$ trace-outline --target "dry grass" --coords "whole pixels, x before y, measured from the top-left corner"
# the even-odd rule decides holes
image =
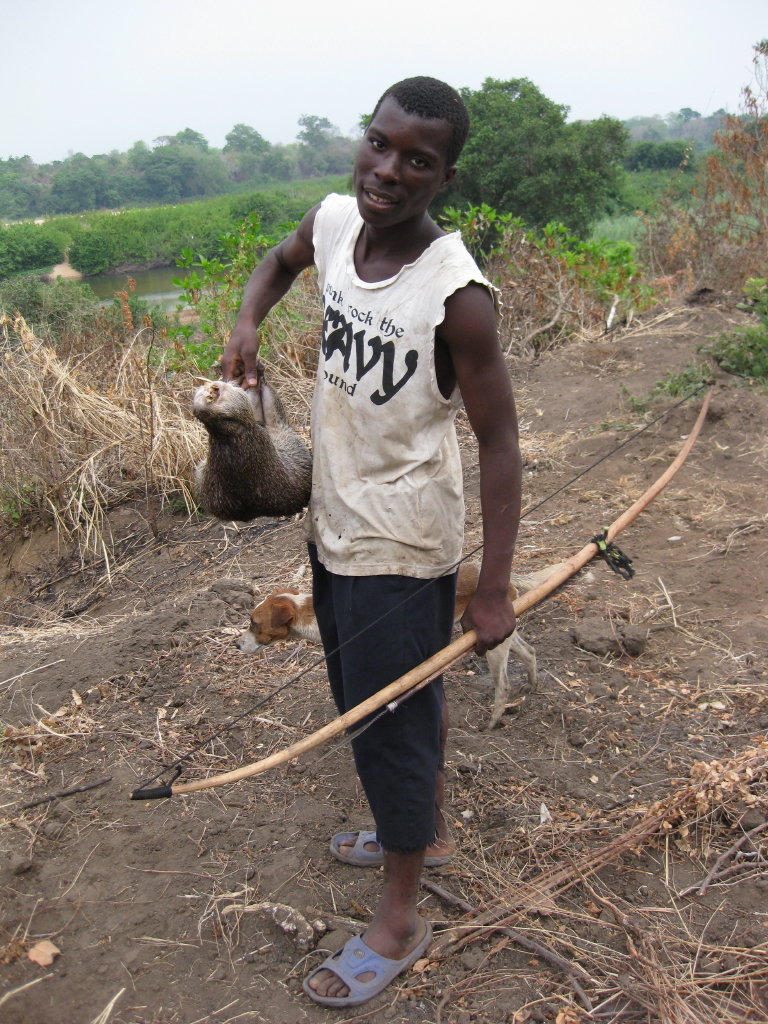
[[[203,451],[203,435],[188,413],[188,399],[194,380],[166,375],[162,358],[155,359],[148,329],[140,330],[124,349],[106,345],[88,355],[62,360],[52,346],[35,338],[21,317],[6,325],[0,355],[0,381],[6,398],[1,427],[0,483],[7,503],[14,500],[20,513],[34,509],[50,513],[60,531],[78,544],[80,551],[101,554],[109,563],[108,509],[138,495],[146,495],[150,519],[171,495],[181,495],[188,509],[195,508],[190,489],[193,468]]]
[[[170,371],[165,363],[169,352],[147,326],[137,331],[127,345],[116,345],[111,337],[91,339],[85,350],[63,357],[51,344],[36,337],[21,317],[0,321],[0,384],[6,397],[0,419],[0,515],[16,526],[36,514],[49,515],[62,535],[78,547],[81,557],[102,557],[109,574],[112,550],[107,511],[130,499],[145,498],[148,523],[156,535],[159,510],[170,501],[192,513],[196,507],[192,491],[193,469],[205,452],[205,434],[188,411],[192,392],[201,380],[191,369]],[[305,274],[287,301],[280,304],[265,325],[265,359],[269,378],[279,389],[297,429],[307,436],[319,329],[317,290],[314,278]]]
[[[440,934],[429,956],[437,964],[474,942],[486,942],[496,931],[508,935],[510,928],[553,953],[569,957],[579,984],[567,999],[569,1020],[658,1021],[662,1024],[745,1024],[764,1020],[765,1006],[760,997],[768,981],[764,947],[746,948],[736,942],[714,943],[690,929],[684,901],[661,916],[633,907],[624,912],[598,872],[645,848],[691,850],[698,846],[710,853],[715,834],[727,840],[730,868],[721,865],[712,882],[766,872],[765,854],[754,837],[753,867],[738,861],[732,846],[733,828],[746,805],[768,813],[768,741],[763,740],[727,761],[698,762],[692,766],[689,781],[665,799],[606,815],[598,812],[583,822],[563,806],[551,805],[554,820],[514,832],[491,849],[480,833],[465,827],[461,858],[450,881],[483,900],[476,912]],[[447,995],[455,1002],[465,990],[477,991],[478,976],[472,975]],[[482,803],[496,795],[484,791],[474,780],[475,815],[482,817]],[[522,804],[516,817],[526,810],[528,784],[521,784],[513,802]],[[608,942],[595,937],[589,926],[597,917],[608,926],[600,929]],[[625,950],[615,940],[623,934]],[[528,1020],[522,1010],[515,1020]],[[595,843],[600,834],[611,838]]]

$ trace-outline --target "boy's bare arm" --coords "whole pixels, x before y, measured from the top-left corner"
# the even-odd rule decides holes
[[[479,444],[480,485],[484,544],[482,566],[476,594],[460,621],[464,629],[474,628],[478,635],[477,652],[481,654],[503,641],[515,629],[515,614],[508,592],[512,558],[519,524],[521,493],[522,462],[519,448],[517,416],[508,372],[497,336],[496,315],[492,300],[486,288],[476,284],[471,284],[452,295],[445,303],[446,316],[437,333],[448,346],[468,417]]]
[[[256,366],[259,346],[258,327],[275,304],[285,295],[300,272],[314,263],[313,227],[319,204],[304,216],[298,228],[267,253],[250,276],[233,330],[222,359],[222,374],[225,381],[245,376],[244,386],[254,386],[257,382]]]

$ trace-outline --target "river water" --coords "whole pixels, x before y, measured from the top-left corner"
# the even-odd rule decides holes
[[[173,278],[184,277],[184,271],[174,265],[119,274],[103,275],[84,279],[102,301],[111,300],[115,292],[126,290],[128,285],[128,278],[131,277],[136,283],[134,294],[148,302],[152,306],[158,306],[166,312],[174,310],[179,300],[181,289],[173,285]]]

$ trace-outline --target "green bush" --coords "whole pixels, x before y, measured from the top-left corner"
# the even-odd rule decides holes
[[[624,167],[631,171],[658,170],[675,170],[680,169],[687,173],[694,171],[693,145],[681,139],[659,142],[643,141],[634,144],[624,161]]]
[[[69,235],[48,224],[39,225],[31,223],[0,227],[0,279],[15,274],[33,270],[43,270],[63,261]]]
[[[739,308],[755,313],[760,324],[746,326],[720,336],[710,348],[706,349],[723,369],[732,374],[768,384],[768,284],[764,278],[751,278],[745,284],[744,291],[749,301],[745,304],[740,304]]]
[[[305,181],[263,192],[251,192],[192,203],[54,218],[42,225],[23,223],[0,228],[0,279],[31,270],[42,270],[62,261],[67,248],[72,266],[90,276],[123,266],[129,270],[147,266],[170,265],[184,248],[192,248],[195,253],[210,259],[219,251],[221,235],[232,231],[245,216],[255,212],[260,218],[264,231],[278,233],[280,224],[300,219],[306,211],[332,191],[348,192],[348,177],[332,176]]]
[[[186,277],[175,280],[175,284],[183,289],[178,309],[192,307],[199,316],[199,327],[177,324],[169,331],[177,356],[172,362],[172,368],[187,367],[198,373],[209,375],[220,360],[223,349],[229,339],[248,279],[268,247],[274,244],[275,238],[262,234],[259,216],[253,213],[238,224],[236,231],[222,234],[217,253],[211,258],[195,255],[192,249],[186,248],[176,262],[180,268],[191,271]]]
[[[0,284],[0,311],[10,315],[20,314],[31,328],[48,337],[58,338],[62,332],[82,323],[85,318],[93,317],[98,305],[98,299],[88,285],[75,281],[59,279],[53,283],[42,283],[36,275],[15,277]]]
[[[650,394],[652,398],[658,396],[668,396],[674,398],[681,398],[699,388],[711,378],[712,374],[710,365],[705,364],[693,363],[678,372],[671,371],[667,373],[661,381],[656,382]]]

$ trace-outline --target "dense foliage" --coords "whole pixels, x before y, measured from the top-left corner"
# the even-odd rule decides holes
[[[757,324],[750,324],[723,335],[708,350],[722,368],[728,372],[764,383],[768,383],[768,284],[765,278],[757,279],[752,278],[746,282],[744,289],[748,302],[738,307],[743,310],[755,314],[757,318]]]
[[[142,266],[170,264],[183,249],[189,247],[201,256],[210,257],[218,251],[221,234],[233,230],[236,224],[249,213],[256,212],[268,231],[275,232],[282,223],[298,220],[307,209],[331,191],[345,191],[346,177],[340,178],[311,179],[268,191],[249,193],[187,204],[56,218],[43,224],[25,223],[0,227],[0,279],[25,271],[43,270],[62,261],[67,249],[72,266],[89,276],[115,268],[132,269]]]
[[[173,282],[182,288],[178,310],[188,307],[193,309],[199,319],[196,327],[176,323],[170,331],[176,354],[175,366],[184,365],[198,373],[211,374],[218,364],[233,327],[248,279],[265,252],[277,239],[262,232],[258,214],[250,214],[237,225],[235,230],[221,235],[216,253],[210,258],[196,256],[192,248],[185,248],[175,262],[187,274]]]
[[[59,279],[53,283],[43,282],[36,276],[19,276],[0,283],[0,318],[7,317],[13,322],[20,315],[37,337],[54,343],[59,351],[65,352],[73,347],[79,348],[85,339],[106,332],[114,342],[125,342],[131,337],[135,326],[142,323],[165,329],[168,321],[164,314],[133,294],[133,281],[126,291],[116,293],[111,302],[101,303],[91,288],[85,283]]]
[[[523,219],[529,226],[541,226],[555,219],[563,222],[572,230],[582,234],[618,192],[618,172],[627,147],[627,134],[619,121],[606,117],[587,123],[567,123],[568,108],[551,101],[527,78],[504,81],[488,78],[477,92],[467,89],[461,91],[471,115],[470,137],[460,160],[457,178],[445,195],[445,204],[484,203]]]
[[[634,144],[624,162],[625,168],[632,171],[681,169],[690,173],[694,168],[694,162],[692,158],[692,145],[684,140],[672,140],[664,142],[641,142]]]
[[[355,141],[344,137],[324,118],[308,115],[301,118],[297,142],[287,145],[272,145],[250,126],[238,123],[227,135],[224,150],[214,150],[200,133],[190,128],[155,139],[153,148],[139,140],[125,153],[116,152],[90,157],[80,153],[46,165],[36,165],[29,156],[0,160],[0,218],[12,219],[150,204],[167,204],[196,198],[211,197],[297,179],[349,173],[354,155]]]

